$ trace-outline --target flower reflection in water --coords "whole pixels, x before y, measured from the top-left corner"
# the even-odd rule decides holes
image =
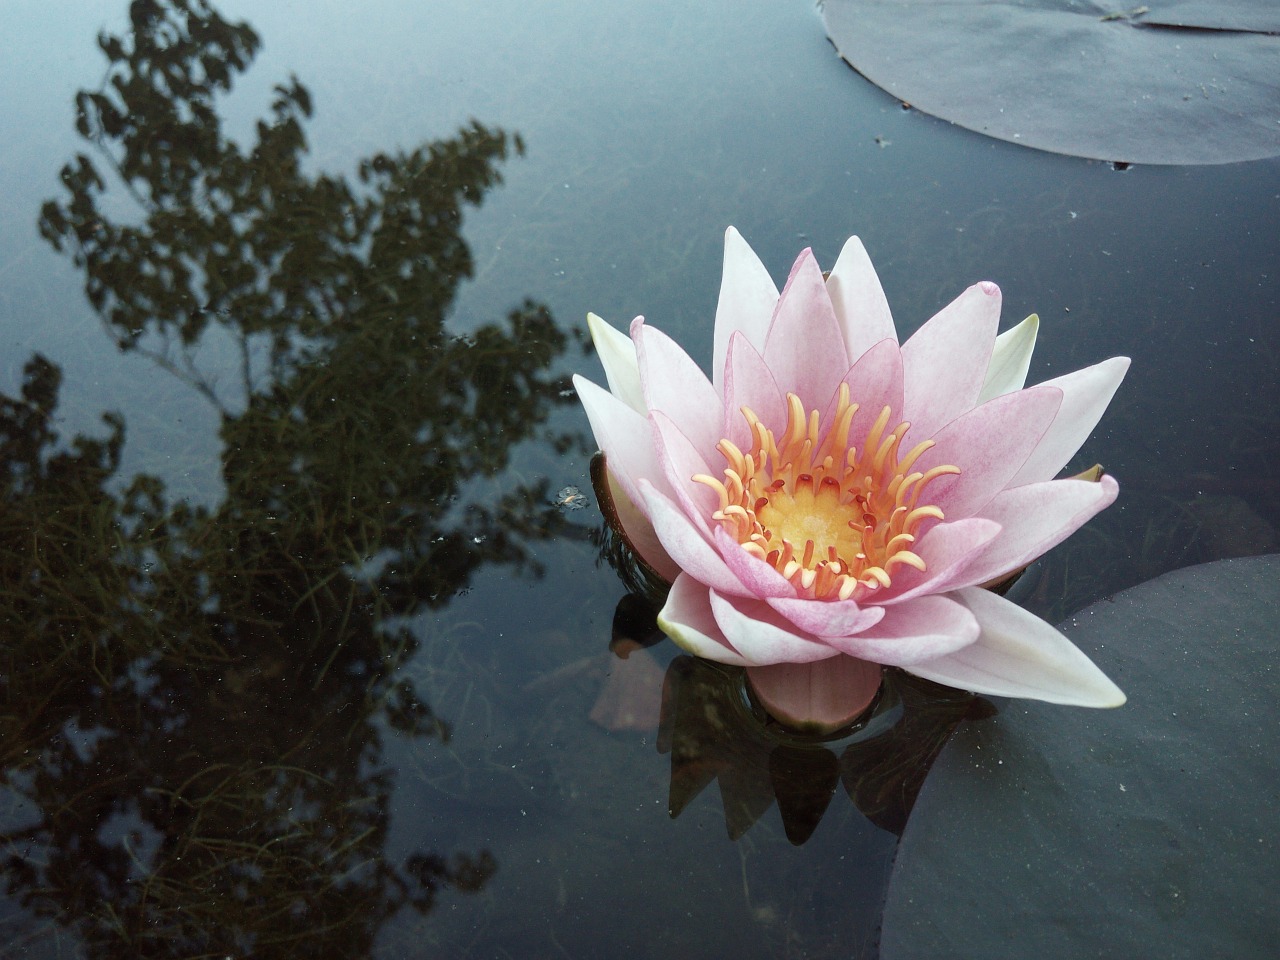
[[[994,707],[986,699],[895,670],[888,671],[873,706],[854,723],[824,736],[800,733],[774,720],[753,698],[743,669],[685,655],[676,656],[663,673],[644,650],[664,638],[656,623],[656,607],[637,594],[628,594],[618,603],[610,649],[632,667],[626,672],[612,673],[596,704],[592,719],[611,729],[658,729],[657,749],[671,758],[668,806],[671,817],[679,816],[712,781],[718,781],[728,837],[737,841],[776,803],[787,838],[796,846],[805,843],[817,828],[840,785],[864,817],[885,832],[900,835],[932,762],[958,724],[995,715]],[[653,715],[651,725],[629,721]]]
[[[805,843],[817,827],[840,783],[861,813],[882,830],[900,834],[931,763],[955,727],[964,720],[989,716],[995,711],[986,699],[931,683],[901,671],[889,671],[874,706],[849,729],[825,738],[808,738],[779,725],[762,708],[748,702],[743,670],[684,655],[672,662],[666,676],[659,749],[672,755],[670,811],[674,817],[715,778],[719,783],[728,833],[734,840],[747,831],[776,800],[787,836],[795,846]]]

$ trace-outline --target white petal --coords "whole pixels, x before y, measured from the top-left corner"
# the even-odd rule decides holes
[[[1022,389],[1025,383],[1038,332],[1039,318],[1033,313],[1016,326],[997,336],[984,383],[978,398],[978,405],[1003,394]]]
[[[735,649],[753,665],[763,665],[787,662],[810,662],[836,656],[838,651],[801,630],[764,602],[756,599],[721,595],[713,589],[710,593],[710,605],[715,618],[725,636]]]
[[[674,582],[665,605],[656,618],[659,628],[679,646],[696,656],[733,665],[746,666],[750,663],[733,649],[716,622],[710,606],[710,590],[687,574],[681,574]]]
[[[1130,360],[1126,357],[1117,357],[1046,382],[1062,390],[1063,400],[1058,414],[1033,452],[1009,484],[1010,487],[1053,479],[1081,447],[1101,418],[1129,368]]]
[[[647,413],[642,393],[635,345],[630,338],[593,313],[589,313],[587,318],[589,330],[596,350],[604,369],[610,390],[613,394],[641,414]]]
[[[854,236],[846,242],[827,281],[827,287],[837,319],[840,325],[850,360],[854,362],[873,345],[884,339],[892,339],[897,343],[897,335],[885,294],[869,257],[859,238]]]
[[[1126,701],[1125,695],[1088,657],[1051,625],[1003,598],[980,588],[964,588],[949,595],[965,604],[976,617],[982,630],[976,642],[951,654],[905,668],[923,678],[983,694],[1036,699],[1059,704],[1092,707],[1118,707]]]
[[[726,230],[722,283],[715,318],[712,367],[714,384],[719,393],[723,388],[724,365],[730,339],[735,332],[741,331],[755,348],[762,351],[779,293],[766,268],[736,229],[730,227]]]

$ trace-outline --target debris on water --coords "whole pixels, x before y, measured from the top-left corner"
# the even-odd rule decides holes
[[[557,492],[555,500],[556,505],[566,510],[577,510],[584,509],[588,503],[586,496],[575,486],[570,485],[562,488]]]

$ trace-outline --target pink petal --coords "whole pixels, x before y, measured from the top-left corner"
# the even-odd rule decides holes
[[[969,585],[985,583],[1023,567],[1055,546],[1115,500],[1118,494],[1118,484],[1114,478],[1104,475],[1099,482],[1067,479],[1030,484],[1001,492],[981,510],[981,515],[1001,525],[1002,532],[995,542],[965,573]]]
[[[724,528],[717,525],[712,531],[714,542],[726,564],[738,579],[756,596],[764,598],[793,598],[797,596],[796,588],[775,569],[764,561],[748,553]]]
[[[902,347],[905,376],[905,399],[902,419],[912,422],[906,447],[932,436],[944,426],[976,405],[993,349],[998,326],[1001,298],[999,288],[991,281],[973,285],[922,326]]]
[[[661,492],[670,494],[654,444],[652,427],[647,419],[612,394],[576,374],[573,381],[589,420],[597,443],[605,455],[612,487],[616,482],[622,496],[615,495],[615,507],[628,539],[639,554],[663,579],[672,580],[680,572],[661,545],[644,515],[643,496],[639,487],[640,478],[653,478]]]
[[[753,441],[747,422],[740,411],[746,406],[767,426],[775,430],[782,429],[786,421],[786,402],[763,357],[743,334],[737,333],[730,341],[723,382],[725,421],[723,435],[728,438],[741,450],[748,451]]]
[[[783,723],[820,733],[829,733],[853,721],[871,705],[881,685],[882,671],[880,665],[850,657],[839,656],[809,663],[789,663],[747,668],[747,675],[752,689],[769,714]]]
[[[694,481],[693,476],[704,475],[719,479],[723,476],[724,462],[721,453],[710,451],[715,463],[709,462],[672,420],[661,412],[655,411],[649,415],[659,462],[666,485],[691,521],[709,538],[711,529],[717,522],[711,519],[713,513],[720,509],[719,494],[709,485]]]
[[[833,636],[846,636],[862,632],[878,623],[884,617],[884,610],[876,606],[861,607],[854,601],[826,601],[803,598],[773,598],[767,600],[768,604],[798,629],[818,637]]]
[[[1012,480],[1010,487],[1051,479],[1066,465],[1085,441],[1102,416],[1129,368],[1130,360],[1126,357],[1117,357],[1046,382],[1043,386],[1054,386],[1063,391],[1063,401],[1059,413],[1038,446]]]
[[[826,283],[827,288],[849,357],[853,362],[874,345],[885,339],[890,339],[897,343],[897,336],[887,300],[877,275],[861,241],[855,236],[847,240]]]
[[[983,582],[991,578],[977,579],[970,568],[982,563],[1001,530],[1000,524],[984,518],[969,518],[951,522],[941,523],[928,530],[912,550],[926,562],[926,569],[922,571],[903,566],[898,567],[893,576],[891,586],[877,602],[893,605],[922,595],[944,593],[956,586]],[[876,596],[871,594],[860,598],[864,603]]]
[[[907,666],[946,655],[973,643],[978,637],[979,627],[976,619],[964,605],[945,596],[929,595],[885,608],[885,616],[878,624],[859,634],[843,638],[823,637],[824,641],[843,653],[886,665]]]
[[[843,382],[849,384],[851,401],[859,405],[851,421],[849,437],[859,448],[885,406],[889,406],[892,413],[897,414],[888,429],[892,430],[902,420],[904,375],[900,348],[895,340],[885,339],[874,345],[862,355],[844,377]],[[838,389],[829,402],[822,418],[822,424],[830,425],[834,416],[838,398]]]
[[[808,662],[836,656],[837,651],[797,628],[761,600],[722,595],[711,589],[710,594],[710,605],[716,621],[733,647],[752,665],[760,665],[785,662]]]
[[[657,622],[660,629],[677,644],[691,654],[715,661],[733,665],[746,666],[750,663],[733,648],[716,622],[710,604],[710,593],[707,587],[686,574],[680,574],[673,584],[665,605],[658,615]]]
[[[610,658],[609,671],[605,682],[589,715],[590,721],[607,730],[614,731],[630,730],[641,731],[655,730],[659,724],[665,671],[645,649],[635,651],[626,659]]]
[[[608,469],[606,461],[606,472],[608,491],[614,513],[630,548],[655,572],[667,583],[671,583],[679,574],[681,568],[670,556],[661,542],[655,529],[638,503],[629,498],[613,471]]]
[[[1048,702],[1089,707],[1115,707],[1125,703],[1125,694],[1061,633],[1037,617],[1005,599],[980,588],[967,588],[953,593],[972,611],[982,629],[977,641],[959,651],[907,667],[910,673],[938,682],[983,694],[1040,699]]]
[[[845,351],[843,339],[819,266],[810,249],[806,249],[798,257],[778,302],[763,352],[764,357],[781,391],[795,393],[808,408],[826,401],[849,369],[851,362]]]
[[[609,467],[633,502],[641,503],[638,479],[659,477],[663,474],[653,439],[653,428],[648,419],[612,394],[581,376],[573,375],[573,382],[588,418],[597,444],[606,455]]]
[[[722,376],[729,343],[734,333],[740,331],[758,350],[763,348],[779,294],[767,270],[735,228],[729,227],[726,232],[722,282],[715,320],[712,368],[716,391],[723,390]]]
[[[925,472],[935,465],[948,464],[958,466],[962,473],[934,479],[925,489],[920,502],[939,506],[949,521],[976,515],[997,493],[1006,488],[1053,421],[1061,402],[1061,395],[1056,387],[1041,385],[998,397],[970,411],[941,429],[935,437],[936,445],[922,454],[913,467],[913,471]]]
[[[658,538],[667,552],[682,571],[702,583],[729,595],[748,596],[752,595],[731,572],[716,549],[709,543],[705,536],[673,501],[663,495],[648,481],[642,480],[640,484],[645,500],[646,510]]]
[[[719,394],[691,358],[669,337],[638,319],[632,324],[631,335],[636,343],[641,382],[646,404],[650,412],[661,412],[671,418],[698,449],[710,453],[720,439],[723,422],[723,407]]]

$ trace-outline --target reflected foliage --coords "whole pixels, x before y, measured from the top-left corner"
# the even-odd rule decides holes
[[[108,414],[105,436],[61,438],[56,427],[61,371],[38,355],[27,363],[20,397],[0,397],[0,622],[3,626],[3,873],[7,894],[26,908],[27,920],[9,920],[5,938],[16,944],[58,936],[32,916],[72,930],[88,957],[367,956],[385,920],[405,907],[426,913],[442,890],[478,891],[498,867],[486,850],[445,856],[423,849],[396,863],[386,856],[393,771],[381,758],[387,735],[447,739],[449,727],[397,672],[418,646],[412,619],[444,605],[487,563],[537,575],[532,546],[562,525],[540,478],[480,501],[468,491],[506,468],[513,445],[535,439],[565,447],[545,426],[566,385],[549,369],[566,345],[547,309],[531,302],[457,337],[444,324],[472,258],[460,232],[464,206],[479,203],[517,139],[474,122],[452,138],[364,161],[354,182],[302,171],[309,94],[296,79],[282,86],[248,149],[225,136],[215,100],[251,62],[260,40],[247,24],[229,22],[203,0],[135,0],[128,36],[98,39],[111,65],[102,89],[79,94],[77,126],[91,147],[62,170],[65,195],[42,210],[41,232],[84,271],[86,293],[116,346],[149,357],[215,403],[221,420],[223,501],[210,507],[172,501],[159,478],[119,476],[125,422]]]

